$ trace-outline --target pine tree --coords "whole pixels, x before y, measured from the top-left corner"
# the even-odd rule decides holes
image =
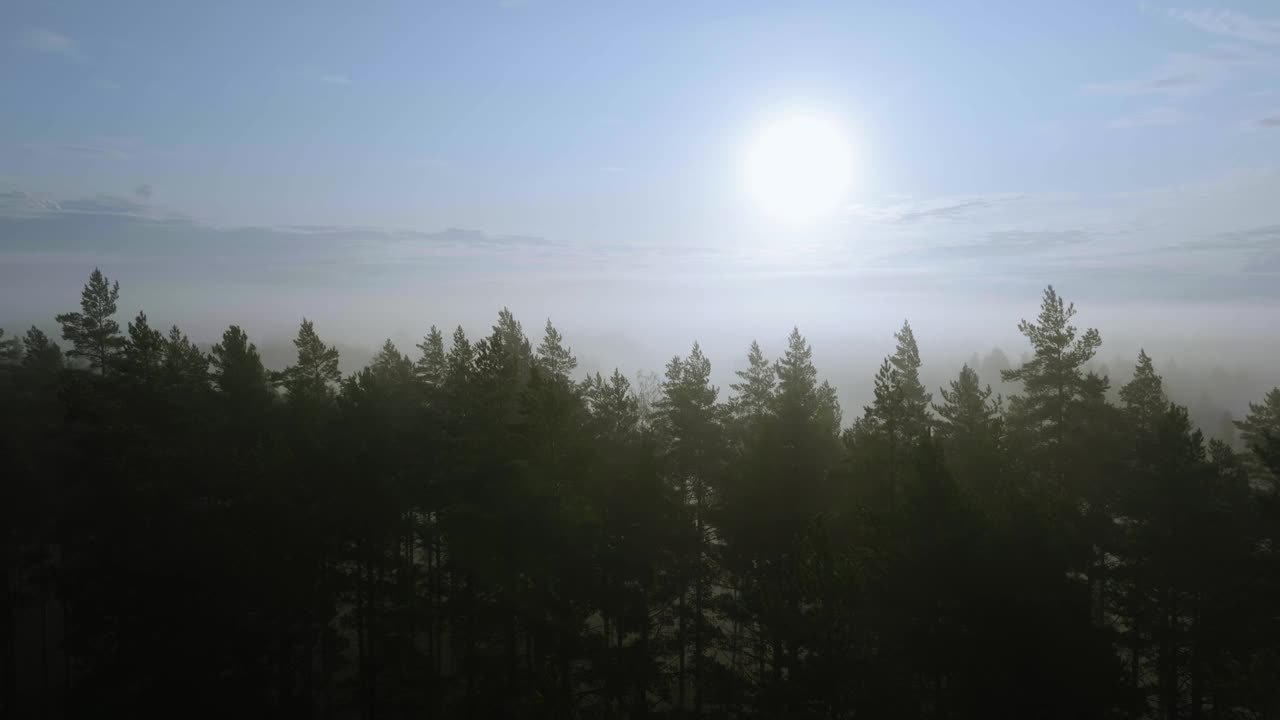
[[[209,380],[208,376],[209,358],[174,324],[170,329],[164,345],[164,377],[171,385],[194,389],[206,388]]]
[[[889,361],[896,372],[896,400],[901,410],[902,426],[905,436],[913,442],[924,435],[930,423],[928,413],[931,397],[920,381],[919,372],[921,361],[917,343],[908,321],[904,320],[902,328],[895,335],[897,342],[894,355],[890,357]]]
[[[739,420],[758,419],[772,410],[777,379],[775,368],[765,357],[758,343],[753,340],[748,355],[748,366],[746,370],[734,371],[741,381],[730,386],[736,394],[730,406],[734,414]]]
[[[119,365],[122,372],[144,383],[153,382],[157,377],[165,360],[165,339],[163,334],[149,325],[146,313],[140,311],[133,322],[128,323],[128,337],[122,349]]]
[[[1076,312],[1073,304],[1066,304],[1050,285],[1044,292],[1041,309],[1037,322],[1021,321],[1017,328],[1031,343],[1035,355],[1019,368],[1001,372],[1003,381],[1021,383],[1021,392],[1010,399],[1010,426],[1026,449],[1038,457],[1037,465],[1042,475],[1061,493],[1065,492],[1071,465],[1080,456],[1071,445],[1070,427],[1073,408],[1087,395],[1096,395],[1099,388],[1097,380],[1090,382],[1083,371],[1084,366],[1095,354],[1101,342],[1097,329],[1088,329],[1080,336],[1071,321]]]
[[[466,392],[468,383],[474,374],[475,349],[468,339],[462,327],[458,326],[452,334],[450,348],[446,357],[447,379],[445,386],[451,395],[457,400],[458,395]],[[463,403],[455,402],[451,409],[456,412],[466,412]]]
[[[316,333],[312,322],[304,318],[294,342],[297,352],[297,363],[284,371],[284,385],[290,399],[313,399],[331,396],[333,392],[332,386],[340,380],[341,376],[338,364],[339,354],[335,346],[326,347]]]
[[[415,364],[415,375],[430,387],[439,388],[446,382],[448,375],[448,368],[442,332],[433,324],[429,330],[428,334],[417,347],[421,350],[421,356]]]
[[[368,368],[378,380],[390,385],[407,384],[414,378],[414,364],[406,355],[402,354],[391,340],[387,339],[384,344],[371,360]]]
[[[61,325],[63,338],[72,343],[73,348],[67,352],[68,356],[87,359],[91,369],[97,369],[101,375],[106,375],[113,361],[125,341],[120,335],[119,324],[111,318],[115,314],[119,291],[119,282],[111,283],[96,267],[82,291],[80,312],[63,313],[56,316],[57,322]]]
[[[1266,393],[1261,403],[1249,403],[1249,411],[1244,419],[1234,423],[1239,432],[1241,442],[1248,451],[1245,457],[1251,480],[1260,487],[1273,486],[1280,486],[1280,476],[1258,461],[1259,448],[1265,448],[1276,438],[1280,438],[1280,386]]]
[[[247,334],[239,326],[231,325],[223,334],[221,342],[212,347],[210,359],[212,381],[217,389],[228,396],[250,402],[266,399],[270,392],[270,380],[255,345],[249,341]]]
[[[1001,403],[999,398],[992,398],[993,391],[990,385],[981,387],[977,373],[965,363],[956,380],[951,381],[950,390],[940,389],[943,405],[932,405],[940,419],[938,424],[941,435],[964,442],[971,442],[997,437]]]
[[[64,364],[63,355],[60,347],[48,338],[46,334],[33,325],[27,332],[22,340],[24,349],[23,365],[29,369],[38,370],[45,372],[53,372],[62,368]]]
[[[635,430],[640,420],[638,400],[632,391],[630,381],[616,369],[606,382],[599,372],[589,376],[582,382],[582,393],[590,412],[612,436],[620,436]]]
[[[837,389],[824,379],[818,388],[818,420],[820,425],[826,428],[833,437],[838,437],[842,429],[843,414],[839,403]]]
[[[667,366],[659,408],[661,428],[667,443],[667,462],[674,489],[688,517],[689,541],[681,562],[683,580],[678,594],[677,627],[677,708],[688,708],[688,691],[692,690],[694,711],[698,713],[704,700],[707,675],[709,627],[706,612],[713,582],[707,549],[709,528],[708,519],[714,499],[712,493],[721,465],[721,430],[716,387],[710,384],[711,365],[696,341],[687,358],[674,357]],[[689,682],[687,660],[692,662],[692,687]],[[687,657],[688,644],[692,644],[692,657]]]
[[[0,364],[11,365],[15,365],[20,364],[23,358],[24,348],[21,338],[15,336],[8,339],[4,339],[5,331],[0,327]]]
[[[959,486],[971,490],[978,490],[981,497],[991,497],[1000,471],[1000,455],[1002,430],[1000,397],[993,398],[991,385],[981,386],[978,375],[969,365],[964,364],[956,380],[950,382],[950,389],[939,388],[943,403],[932,405],[939,418],[937,425],[945,450],[944,462]]]
[[[516,375],[523,381],[527,376],[534,362],[534,357],[531,345],[523,331],[521,323],[516,320],[510,310],[505,307],[500,311],[498,322],[493,328],[491,339],[496,345],[503,348],[514,362]]]
[[[909,323],[904,321],[902,329],[895,334],[897,344],[894,354],[885,358],[873,381],[874,402],[864,408],[864,415],[845,437],[861,463],[873,466],[874,490],[891,509],[896,505],[906,475],[910,474],[910,465],[904,462],[909,450],[928,432],[931,422],[928,412],[931,395],[925,391],[919,379],[921,362],[917,345]]]
[[[1168,400],[1165,394],[1161,377],[1155,372],[1151,358],[1144,351],[1140,350],[1133,378],[1120,389],[1119,394],[1125,411],[1139,433],[1144,434],[1152,432],[1167,410]]]
[[[545,327],[544,337],[538,349],[537,358],[539,365],[553,376],[567,379],[569,375],[577,366],[577,360],[572,354],[571,349],[564,347],[562,336],[553,326],[549,318]]]

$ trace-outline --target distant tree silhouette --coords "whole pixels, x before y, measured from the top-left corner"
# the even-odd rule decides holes
[[[24,354],[22,361],[24,367],[42,373],[51,373],[62,368],[64,364],[63,354],[61,348],[36,327],[32,326],[22,339]]]
[[[1015,369],[999,354],[963,367],[934,400],[919,380],[923,361],[909,323],[876,375],[874,399],[847,429],[833,387],[820,378],[812,347],[796,328],[775,361],[752,342],[727,399],[721,399],[701,345],[669,361],[663,377],[592,373],[579,380],[569,344],[549,320],[536,349],[507,308],[477,341],[431,327],[412,360],[388,339],[362,369],[343,376],[337,351],[304,319],[295,338],[296,358],[282,373],[269,373],[248,333],[232,324],[206,356],[177,326],[162,334],[139,312],[122,335],[112,319],[119,288],[95,269],[77,312],[57,316],[78,365],[66,366],[59,347],[34,326],[21,339],[0,335],[0,539],[0,717],[225,717],[244,715],[301,718],[491,717],[918,718],[1263,718],[1280,714],[1280,389],[1267,394],[1238,425],[1242,448],[1206,440],[1186,408],[1173,403],[1145,350],[1113,403],[1107,375],[1091,364],[1100,336],[1073,327],[1074,308],[1047,288],[1037,321],[1020,324],[1033,353]],[[980,374],[993,367],[1018,389],[1007,408]]]
[[[118,323],[113,319],[119,294],[119,282],[111,283],[96,267],[81,293],[81,311],[60,314],[55,317],[62,329],[63,338],[72,343],[72,348],[67,354],[72,357],[87,359],[90,367],[105,375],[110,368],[112,361],[126,341],[121,337]]]

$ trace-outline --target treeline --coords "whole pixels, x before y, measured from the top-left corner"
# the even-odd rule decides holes
[[[303,320],[293,366],[269,373],[246,334],[233,325],[206,355],[177,328],[161,333],[141,313],[122,330],[114,318],[119,289],[95,269],[77,311],[58,315],[66,351],[34,327],[19,339],[0,338],[2,604],[0,716],[395,718],[421,717],[988,718],[1278,718],[1280,710],[1280,389],[1268,393],[1237,426],[1246,451],[1204,440],[1182,407],[1170,403],[1146,353],[1111,404],[1108,378],[1084,370],[1100,346],[1099,333],[1073,327],[1074,308],[1048,288],[1037,319],[1020,323],[1031,359],[1003,374],[1020,391],[997,398],[969,366],[936,395],[921,385],[917,343],[907,323],[875,377],[875,399],[849,425],[798,330],[775,361],[753,344],[728,394],[709,384],[710,363],[697,346],[670,361],[656,393],[638,393],[621,373],[573,381],[576,360],[550,321],[536,347],[505,309],[487,338],[430,330],[412,358],[388,342],[364,370],[342,378],[336,352]]]

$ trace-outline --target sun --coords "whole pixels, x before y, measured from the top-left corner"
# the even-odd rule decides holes
[[[817,112],[797,111],[778,116],[759,127],[749,140],[745,156],[744,173],[747,191],[758,208],[774,220],[792,224],[812,222],[828,215],[844,202],[852,182],[853,153],[843,128],[832,118]]]

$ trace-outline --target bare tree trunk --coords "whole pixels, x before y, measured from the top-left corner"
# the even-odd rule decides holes
[[[1161,667],[1160,676],[1161,698],[1161,710],[1166,720],[1178,720],[1178,673],[1176,633],[1177,617],[1171,590],[1165,592],[1166,601],[1164,615],[1164,625],[1161,642]]]
[[[1201,612],[1197,607],[1192,616],[1192,635],[1191,654],[1189,663],[1191,676],[1190,695],[1192,720],[1203,720],[1204,716],[1203,708],[1205,687],[1204,686],[1204,674],[1202,670],[1203,654],[1201,624]]]
[[[702,638],[704,577],[703,548],[704,537],[703,512],[704,495],[701,479],[697,483],[695,514],[697,541],[695,556],[694,583],[695,598],[694,607],[694,717],[701,717],[703,697],[702,690],[704,684],[703,669],[703,659],[704,651]]]
[[[647,589],[642,587],[641,592],[639,637],[637,641],[637,654],[641,663],[647,662],[649,657],[650,618]],[[632,717],[641,718],[648,716],[648,670],[647,665],[635,673],[635,706]]]

